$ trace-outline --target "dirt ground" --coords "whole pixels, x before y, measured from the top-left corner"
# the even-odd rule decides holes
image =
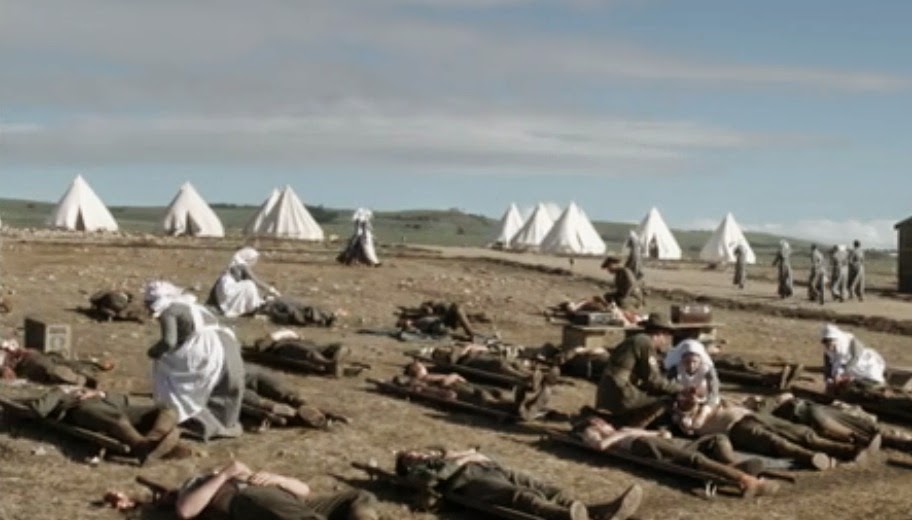
[[[256,271],[287,294],[298,296],[329,309],[344,308],[352,314],[332,330],[299,329],[304,336],[320,341],[342,341],[373,369],[360,377],[339,380],[284,374],[322,406],[338,409],[354,419],[354,424],[331,431],[273,430],[236,439],[192,445],[201,454],[185,461],[155,463],[143,468],[108,461],[94,467],[84,462],[93,452],[54,433],[17,425],[0,416],[0,519],[118,518],[123,515],[91,505],[111,488],[139,495],[145,492],[132,481],[139,474],[175,485],[194,473],[236,456],[254,467],[295,475],[309,482],[316,492],[330,492],[352,483],[363,485],[363,477],[349,463],[374,459],[388,468],[395,449],[440,444],[456,447],[479,446],[505,464],[574,490],[582,499],[593,502],[609,500],[634,482],[643,486],[647,495],[638,519],[793,519],[908,518],[912,502],[912,456],[888,451],[890,463],[867,468],[844,467],[822,474],[799,471],[796,485],[785,484],[780,495],[747,501],[726,496],[709,501],[693,494],[689,483],[657,476],[649,471],[597,460],[542,442],[538,435],[463,414],[445,415],[438,411],[372,393],[363,377],[386,378],[398,372],[405,359],[402,353],[416,345],[354,333],[360,327],[390,327],[396,305],[410,305],[429,298],[450,299],[487,312],[495,321],[487,328],[516,343],[532,345],[560,341],[560,328],[543,320],[542,309],[563,299],[586,297],[602,290],[591,280],[578,276],[555,275],[479,259],[448,258],[406,249],[381,251],[385,264],[377,269],[339,267],[333,260],[334,250],[285,245],[266,250]],[[101,376],[104,389],[148,392],[150,366],[144,351],[158,336],[157,324],[93,323],[71,309],[84,305],[89,294],[104,287],[121,286],[137,292],[145,280],[162,276],[205,295],[238,242],[168,242],[163,245],[86,245],[7,239],[3,245],[2,285],[13,294],[14,312],[0,318],[4,337],[14,334],[26,314],[72,324],[77,356],[113,358],[118,368]],[[728,310],[717,310],[729,351],[762,358],[777,357],[819,367],[818,322]],[[912,365],[909,337],[856,329],[867,343],[878,348],[891,365]],[[387,488],[377,487],[385,519],[469,518],[473,515],[447,511],[435,515],[410,513]],[[573,387],[560,387],[556,407],[569,413],[594,400],[594,385],[577,381]],[[249,341],[272,328],[265,320],[241,319],[232,323],[241,339]],[[670,302],[653,298],[649,307],[667,312]],[[681,271],[675,275],[700,280],[704,273]],[[0,388],[3,393],[22,393],[22,387]],[[143,518],[169,518],[152,512],[142,512]]]

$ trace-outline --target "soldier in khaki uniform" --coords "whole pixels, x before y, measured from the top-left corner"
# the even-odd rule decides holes
[[[636,485],[632,486],[613,502],[598,511],[591,511],[581,502],[559,488],[540,481],[533,477],[503,467],[487,456],[473,449],[460,452],[433,450],[428,452],[406,451],[398,453],[396,463],[396,474],[414,483],[445,494],[457,494],[482,503],[504,507],[539,517],[545,520],[623,520],[633,515],[642,501],[642,489]]]
[[[787,298],[792,296],[794,291],[793,284],[793,274],[790,260],[791,250],[789,243],[785,240],[781,240],[779,249],[772,265],[777,268],[777,278],[778,282],[777,293],[780,298]]]
[[[614,276],[614,284],[615,288],[614,293],[605,293],[605,299],[614,302],[622,309],[628,309],[638,308],[645,303],[643,293],[635,274],[628,268],[623,266],[619,258],[612,256],[607,256],[601,265],[601,268],[606,270]]]
[[[592,416],[574,427],[573,433],[588,446],[599,451],[618,451],[632,454],[642,458],[669,462],[679,466],[693,468],[738,483],[745,498],[774,494],[778,491],[778,485],[774,482],[764,480],[751,475],[748,471],[764,465],[761,459],[748,459],[741,463],[736,463],[736,454],[728,437],[723,434],[705,436],[696,440],[673,438],[666,432],[633,428],[615,428],[599,417]]]
[[[860,241],[856,240],[853,243],[853,249],[849,252],[848,263],[849,265],[848,298],[856,297],[859,301],[864,301],[865,285],[865,255],[864,251],[861,247]]]
[[[4,379],[11,379],[20,378],[43,384],[61,384],[94,387],[97,382],[93,376],[83,371],[83,363],[66,360],[54,354],[47,354],[31,349],[22,349],[15,340],[5,340],[0,347],[0,370]],[[107,365],[104,369],[109,369],[111,365]]]
[[[305,398],[293,388],[286,384],[274,374],[267,370],[255,365],[245,364],[245,390],[243,396],[244,413],[248,413],[248,409],[261,410],[276,415],[285,419],[287,424],[304,426],[319,429],[327,427],[332,420],[345,423],[349,422],[348,418],[336,413],[326,411],[309,404]]]
[[[189,450],[179,446],[180,431],[177,427],[177,412],[153,403],[138,403],[128,396],[81,388],[71,388],[67,390],[54,389],[29,403],[29,407],[39,416],[60,421],[110,436],[130,446],[132,451],[143,461],[168,456],[189,456]]]
[[[509,377],[518,380],[531,380],[536,370],[530,360],[520,358],[518,351],[509,347],[503,347],[475,344],[468,344],[461,346],[433,347],[429,349],[422,349],[421,353],[427,355],[440,367],[451,367],[456,365],[481,371],[489,372]],[[546,374],[550,378],[553,385],[561,374],[559,368],[555,368]]]
[[[277,297],[266,300],[257,312],[269,316],[273,323],[281,325],[332,327],[337,318],[336,314],[288,297]]]
[[[831,266],[831,278],[832,282],[830,288],[834,300],[841,302],[845,301],[848,291],[849,265],[848,253],[843,246],[834,246],[831,252],[830,258]]]
[[[858,446],[849,443],[830,440],[822,437],[809,427],[790,422],[766,413],[757,413],[743,406],[725,402],[713,407],[701,402],[699,394],[691,395],[680,394],[677,400],[673,417],[678,426],[687,434],[697,437],[726,433],[735,449],[766,455],[791,458],[802,465],[819,470],[825,470],[835,466],[836,462],[831,457],[859,462],[870,458],[871,454],[879,450],[881,442],[879,434],[872,438],[869,446]]]
[[[831,405],[822,404],[795,397],[788,392],[773,398],[750,398],[744,403],[749,407],[761,413],[767,413],[794,423],[809,426],[822,436],[836,441],[865,445],[869,444],[877,435],[881,435],[883,446],[904,451],[912,451],[912,434],[879,423],[876,416],[866,413],[859,406],[846,404],[838,401]]]
[[[551,396],[550,386],[543,381],[543,373],[537,372],[529,385],[521,385],[514,388],[511,393],[469,382],[460,375],[455,373],[443,374],[429,373],[426,366],[421,362],[415,361],[406,366],[404,374],[393,379],[392,383],[410,390],[438,398],[459,401],[515,415],[528,421],[539,416],[547,405]]]
[[[827,283],[827,276],[823,254],[822,254],[815,243],[811,247],[811,265],[808,283],[808,299],[811,301],[817,301],[822,305],[825,301],[825,290]]]
[[[670,403],[670,398],[682,390],[681,385],[668,379],[661,373],[657,356],[660,351],[668,347],[672,339],[673,326],[665,316],[658,314],[651,314],[644,324],[644,332],[635,334],[627,338],[613,350],[597,388],[596,399],[596,408],[603,409],[619,416],[618,424],[645,426],[640,421],[652,418]]]
[[[145,321],[145,312],[140,301],[135,298],[133,294],[128,291],[118,290],[102,290],[92,295],[89,300],[91,306],[88,313],[92,318],[101,321],[134,321],[140,323]]]
[[[445,336],[458,329],[462,330],[470,341],[476,334],[471,322],[482,322],[489,321],[487,317],[480,313],[467,314],[464,308],[457,303],[451,303],[440,301],[427,301],[414,308],[400,307],[398,312],[399,318],[397,325],[402,331],[437,336]]]
[[[747,276],[746,270],[747,254],[744,244],[738,244],[734,250],[735,260],[735,266],[733,278],[733,284],[740,289],[744,289]]]
[[[186,482],[180,491],[175,506],[176,514],[180,519],[213,518],[228,520],[248,520],[259,519],[282,520],[378,520],[380,515],[376,512],[377,498],[367,491],[354,490],[323,496],[313,496],[307,484],[295,478],[263,471],[254,472],[242,462],[234,461],[211,473],[197,476]]]
[[[631,230],[628,239],[625,243],[625,247],[627,247],[629,252],[625,265],[634,275],[640,281],[643,277],[643,246],[639,237],[635,231]]]
[[[303,339],[291,330],[280,330],[256,340],[254,350],[259,353],[266,354],[271,357],[293,361],[302,361],[317,370],[336,377],[342,377],[344,370],[344,363],[348,358],[351,350],[339,343],[320,345],[311,340]]]

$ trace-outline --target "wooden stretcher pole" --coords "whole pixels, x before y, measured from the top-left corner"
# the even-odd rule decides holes
[[[503,507],[487,504],[456,493],[446,493],[440,494],[432,490],[434,494],[441,497],[446,501],[472,510],[482,512],[506,520],[543,520],[542,517]],[[417,483],[413,483],[394,474],[374,466],[355,462],[351,466],[365,472],[373,478],[387,482],[400,487],[404,487],[420,491],[425,489]]]
[[[246,404],[242,404],[242,414],[257,420],[266,420],[275,425],[283,426],[287,424],[287,418],[278,415],[258,407]]]
[[[461,401],[446,399],[426,394],[396,385],[370,378],[366,380],[377,387],[381,391],[401,397],[405,397],[437,405],[449,410],[453,409],[488,416],[504,422],[509,421],[516,421],[520,418],[515,415]]]
[[[421,356],[413,356],[413,358],[424,363],[433,365],[438,370],[446,370],[454,372],[464,376],[468,379],[493,384],[497,386],[510,388],[529,384],[526,380],[462,365],[457,363],[451,364],[441,364],[432,359]]]
[[[101,447],[120,455],[131,455],[132,450],[128,445],[105,435],[83,428],[71,425],[54,420],[41,417],[36,414],[28,407],[20,403],[8,400],[4,398],[0,398],[0,404],[4,409],[21,418],[34,421],[66,434],[91,442]]]
[[[309,373],[322,374],[328,373],[323,366],[303,360],[285,358],[268,354],[250,349],[244,349],[242,352],[244,358],[250,361],[267,365],[271,367],[287,370],[292,369],[302,370]]]
[[[579,440],[565,433],[547,428],[540,428],[540,431],[550,439],[554,441],[606,457],[618,459],[638,465],[648,467],[663,472],[700,481],[705,484],[710,483],[738,486],[737,482],[706,472],[668,462],[638,456],[626,451],[617,449],[610,449],[606,451],[595,450]]]

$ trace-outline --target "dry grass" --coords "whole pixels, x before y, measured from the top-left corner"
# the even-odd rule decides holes
[[[90,505],[110,488],[141,494],[133,479],[139,473],[172,484],[234,455],[253,466],[296,475],[312,483],[316,491],[331,491],[344,484],[334,476],[350,479],[362,478],[348,464],[372,458],[389,465],[395,448],[441,444],[457,446],[478,445],[504,463],[577,491],[582,498],[593,501],[608,500],[635,481],[645,487],[647,499],[639,518],[759,519],[908,518],[912,499],[906,490],[912,482],[912,473],[899,467],[842,468],[826,474],[801,474],[797,486],[786,486],[781,496],[745,502],[732,497],[706,501],[690,494],[687,485],[630,467],[607,465],[574,452],[540,443],[538,436],[465,415],[445,416],[439,412],[372,393],[361,379],[332,380],[288,374],[287,379],[304,390],[316,404],[338,409],[354,418],[355,424],[330,433],[281,429],[197,446],[204,454],[193,459],[142,468],[107,462],[95,468],[83,463],[87,449],[31,427],[18,431],[4,424],[0,440],[0,519],[116,518],[120,515]],[[402,352],[411,347],[389,339],[357,335],[356,328],[390,326],[395,305],[408,305],[427,298],[453,299],[487,311],[503,337],[526,345],[559,340],[560,330],[541,319],[541,309],[566,297],[583,297],[598,292],[591,282],[476,261],[414,256],[388,257],[382,269],[345,269],[333,263],[330,251],[316,250],[267,254],[257,271],[288,294],[301,296],[327,308],[346,308],[352,314],[341,327],[330,331],[303,328],[304,335],[320,341],[342,340],[373,367],[370,377],[386,378],[397,371],[403,360]],[[123,284],[135,290],[147,279],[160,274],[205,294],[231,253],[221,250],[133,248],[8,242],[4,247],[4,285],[14,290],[15,311],[2,319],[7,329],[19,324],[26,313],[72,323],[80,356],[110,356],[118,362],[117,369],[102,378],[106,389],[147,392],[149,366],[143,351],[158,335],[157,324],[95,324],[68,310],[84,304],[87,294],[104,287]],[[811,365],[821,363],[816,334],[820,324],[720,310],[731,352],[763,356],[777,356]],[[862,336],[895,364],[912,365],[906,337],[862,332]],[[595,387],[579,381],[574,387],[562,387],[556,407],[569,412],[592,400]],[[435,517],[409,513],[388,493],[382,493],[384,514],[390,519]],[[267,322],[241,319],[234,324],[241,339],[252,339],[269,329]],[[469,518],[470,514],[441,513],[440,518]],[[655,308],[667,310],[667,302],[654,301]],[[909,462],[907,455],[891,453],[891,457]],[[42,447],[46,455],[32,453]]]

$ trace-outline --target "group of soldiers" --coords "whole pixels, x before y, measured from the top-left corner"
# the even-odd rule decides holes
[[[808,282],[808,300],[825,304],[827,291],[834,301],[841,302],[851,299],[864,300],[866,284],[865,267],[865,252],[859,240],[854,240],[851,250],[839,244],[832,247],[827,258],[815,243],[810,246],[810,268]],[[608,257],[601,266],[614,276],[615,287],[614,301],[623,308],[635,307],[644,304],[642,248],[632,239],[627,242],[629,253],[625,263],[616,257]],[[777,269],[777,294],[782,300],[794,296],[794,275],[791,263],[792,250],[787,240],[781,240],[772,264]],[[734,260],[733,284],[741,290],[745,287],[747,279],[747,251],[742,243],[733,248]]]
[[[808,289],[808,300],[824,304],[828,291],[834,301],[841,302],[854,298],[860,301],[864,300],[866,283],[865,272],[865,252],[859,240],[855,240],[850,250],[839,244],[832,247],[827,258],[816,244],[811,244],[810,255],[810,267],[807,285]],[[794,295],[794,276],[791,264],[791,248],[787,240],[782,240],[772,264],[777,270],[777,295],[784,300]],[[736,271],[745,272],[744,255],[736,257]],[[744,283],[743,273],[739,283],[737,274],[735,284],[743,289]]]
[[[777,493],[778,483],[758,475],[781,458],[803,467],[824,470],[843,462],[868,463],[882,446],[912,450],[912,438],[853,408],[824,405],[785,394],[773,399],[736,403],[720,398],[719,381],[728,377],[785,390],[801,373],[801,366],[786,366],[774,374],[732,356],[710,356],[697,335],[675,338],[684,328],[655,313],[640,321],[635,314],[619,312],[618,319],[634,324],[625,340],[612,349],[516,348],[479,333],[477,325],[490,320],[482,313],[472,313],[452,302],[425,302],[413,309],[400,308],[398,329],[424,339],[466,338],[466,342],[419,350],[392,384],[415,393],[450,402],[465,402],[528,422],[547,416],[550,397],[564,375],[579,375],[598,382],[594,403],[570,418],[568,434],[590,449],[694,469],[735,484],[745,497]],[[18,347],[14,342],[3,342],[0,361],[5,377],[24,377],[43,383],[71,385],[54,389],[26,404],[35,416],[104,434],[122,443],[141,461],[188,457],[192,450],[180,442],[181,427],[209,412],[214,417],[236,405],[239,415],[259,424],[296,425],[318,428],[350,421],[346,416],[320,408],[266,369],[247,363],[231,368],[240,358],[225,359],[211,374],[210,389],[226,391],[205,396],[201,410],[189,414],[159,396],[175,390],[157,388],[152,401],[100,390],[92,371],[114,368],[103,364],[87,366]],[[431,496],[483,505],[484,511],[515,510],[545,520],[622,520],[634,514],[642,500],[642,489],[635,485],[608,503],[589,507],[565,491],[527,475],[510,470],[476,449],[455,452],[437,448],[397,452],[394,476]],[[207,513],[228,518],[295,518],[377,520],[377,500],[371,493],[356,490],[315,498],[307,484],[291,477],[251,469],[237,460],[191,479],[167,497],[179,518],[195,518]],[[199,334],[218,332],[219,350],[232,350],[233,336],[200,319],[196,303],[172,287],[151,284],[141,301],[120,290],[93,294],[89,313],[101,320],[145,321],[150,314],[162,323],[162,339],[148,352],[157,370],[185,346],[194,347]],[[213,291],[217,310],[225,289],[245,284],[230,308],[241,316],[264,311],[278,323],[332,326],[336,316],[282,297],[270,286],[271,297],[258,299],[259,282],[250,271],[255,256],[233,262]],[[340,344],[320,345],[284,331],[263,337],[244,350],[251,359],[305,367],[311,372],[340,378],[351,352]],[[831,391],[862,392],[874,382],[858,375],[858,362],[871,359],[860,342],[828,330],[823,336]],[[602,263],[615,279],[615,289],[597,302],[621,311],[645,305],[641,271],[613,256]],[[857,267],[847,275],[863,287],[863,253],[856,241]],[[494,385],[478,384],[473,376],[495,374]],[[654,428],[663,421],[688,440]],[[776,263],[791,276],[788,255]],[[755,453],[765,458],[744,458],[739,452]],[[241,309],[252,301],[256,308]]]
[[[863,301],[865,294],[865,254],[859,240],[854,240],[852,249],[848,250],[841,246],[833,246],[829,254],[829,267],[824,256],[816,245],[811,245],[811,268],[808,283],[808,299],[823,304],[825,300],[825,294],[828,288],[834,301],[842,302],[854,298]]]
[[[884,427],[871,415],[851,406],[827,405],[805,400],[786,394],[765,403],[754,399],[741,404],[717,398],[718,376],[713,360],[699,343],[691,340],[680,342],[665,358],[676,358],[677,369],[664,373],[658,358],[670,346],[675,326],[658,315],[651,315],[642,332],[630,336],[613,349],[600,379],[596,396],[596,409],[609,411],[613,427],[646,428],[667,416],[679,432],[699,438],[724,434],[735,449],[772,457],[791,459],[802,466],[825,471],[840,462],[865,462],[871,460],[882,444],[904,450],[912,447],[909,434]],[[884,390],[884,362],[877,352],[865,346],[856,337],[828,324],[821,333],[829,395],[852,401],[864,407],[883,407],[886,401],[876,393]],[[909,405],[908,396],[895,396],[895,405],[899,408]]]

